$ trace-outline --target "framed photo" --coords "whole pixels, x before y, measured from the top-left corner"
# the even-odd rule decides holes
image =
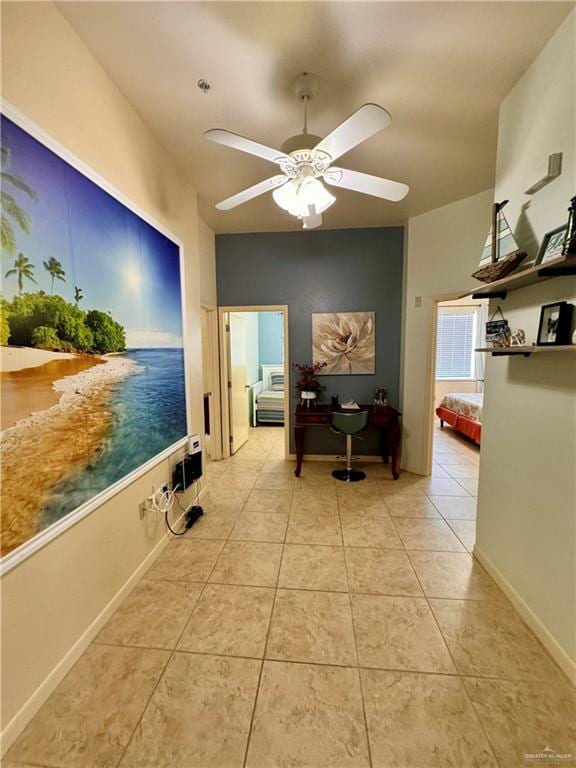
[[[558,259],[562,256],[563,247],[567,236],[568,224],[563,225],[545,234],[535,263],[542,264]]]
[[[542,306],[541,310],[537,340],[537,345],[562,345],[570,343],[572,315],[573,305],[563,301]]]

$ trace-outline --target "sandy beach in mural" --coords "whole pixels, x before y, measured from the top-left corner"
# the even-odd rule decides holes
[[[10,505],[2,507],[1,553],[6,554],[26,541],[38,532],[41,512],[52,488],[68,475],[78,471],[97,458],[102,449],[112,421],[112,414],[109,408],[109,396],[113,385],[143,370],[138,364],[121,356],[99,357],[46,352],[28,348],[12,349],[2,348],[2,424],[11,424],[1,432],[0,456],[3,496],[10,499]],[[29,404],[28,411],[15,420],[13,406],[17,405],[21,411],[25,401]],[[69,374],[55,378],[47,387],[46,377],[64,370]],[[17,380],[18,400],[6,394]],[[47,404],[46,391],[52,400],[46,408],[40,407],[40,401]]]
[[[66,360],[74,360],[80,358],[78,354],[56,352],[40,349],[24,347],[0,347],[0,370],[4,373],[10,373],[38,367],[50,363]]]

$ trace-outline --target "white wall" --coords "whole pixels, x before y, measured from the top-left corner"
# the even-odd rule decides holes
[[[405,274],[404,362],[403,375],[403,427],[402,464],[405,469],[424,475],[429,471],[430,437],[429,424],[432,405],[432,377],[433,297],[447,299],[466,292],[474,283],[471,274],[477,267],[483,245],[489,231],[493,190],[487,191],[410,219],[408,223]],[[416,306],[416,297],[421,297],[421,306]]]
[[[9,3],[2,6],[3,97],[82,160],[184,243],[185,261],[186,316],[189,405],[189,425],[192,432],[202,429],[199,301],[198,228],[195,190],[182,178],[170,158],[52,3]],[[150,493],[152,483],[165,482],[169,476],[170,464],[167,460],[5,575],[2,581],[2,723],[5,748],[90,639],[90,628],[135,572],[164,540],[164,526],[162,520],[139,521],[138,502]],[[207,296],[216,295],[206,278]]]
[[[529,358],[489,358],[487,363],[483,434],[481,454],[476,552],[509,591],[522,613],[568,672],[575,675],[576,647],[576,353],[534,355]],[[511,199],[506,215],[522,246],[535,249],[545,233],[565,221],[568,202],[576,190],[576,136],[575,113],[576,11],[571,14],[502,104],[500,114],[495,199]],[[524,328],[531,343],[536,337],[541,305],[563,299],[576,303],[576,278],[554,279],[510,293],[502,308],[513,329]],[[564,151],[563,174],[531,198],[522,193],[535,180],[532,172],[551,152]]]
[[[215,237],[214,233],[202,219],[198,218],[198,242],[200,277],[200,299],[203,306],[217,307],[216,277]]]

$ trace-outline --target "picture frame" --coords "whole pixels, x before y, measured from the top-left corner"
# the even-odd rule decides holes
[[[312,313],[312,358],[315,363],[325,363],[317,373],[318,376],[331,375],[375,375],[375,311],[357,312]]]
[[[568,224],[566,223],[546,233],[543,238],[535,263],[537,265],[544,264],[548,262],[553,261],[562,257],[564,244],[568,233]]]
[[[537,339],[537,346],[549,346],[570,344],[571,329],[573,306],[565,301],[561,301],[541,306],[541,308]]]

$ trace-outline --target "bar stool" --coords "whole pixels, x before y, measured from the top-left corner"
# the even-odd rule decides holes
[[[365,479],[366,476],[364,472],[352,469],[352,437],[366,428],[368,420],[368,413],[365,411],[355,411],[350,413],[340,412],[331,412],[331,424],[334,432],[346,435],[346,467],[343,469],[337,469],[332,472],[333,477],[342,481],[349,482],[355,482]]]

